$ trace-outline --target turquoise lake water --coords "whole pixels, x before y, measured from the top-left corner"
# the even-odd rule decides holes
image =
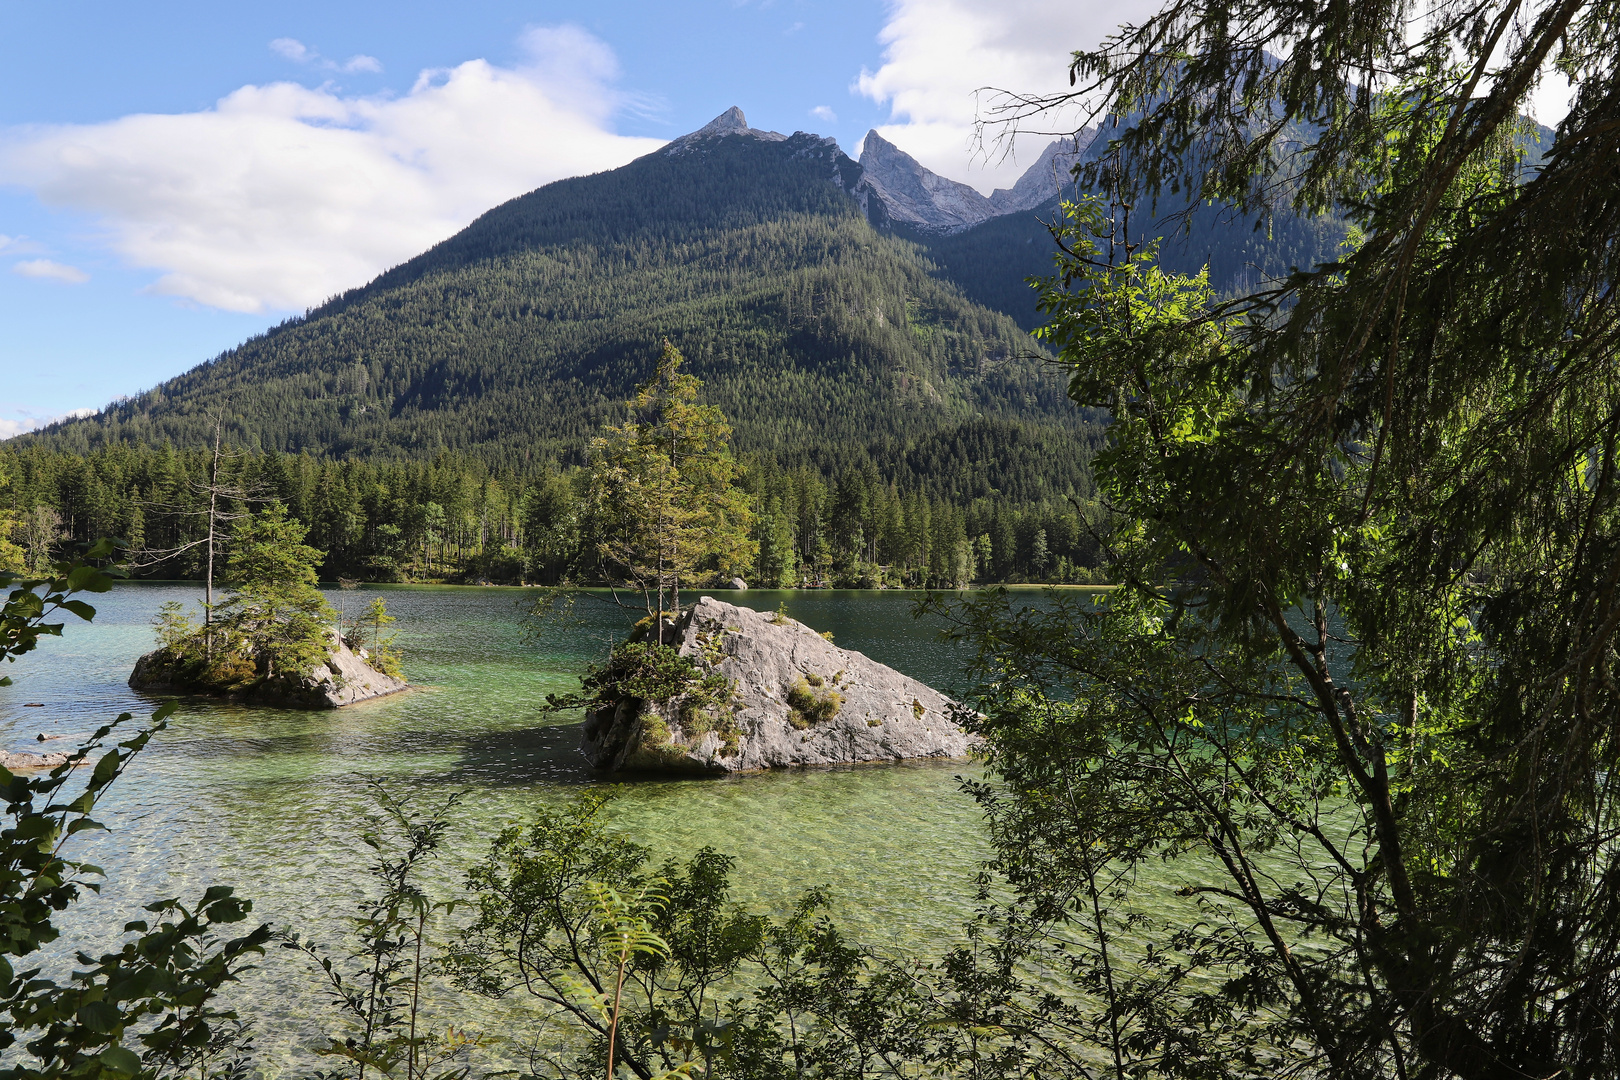
[[[587,597],[576,605],[577,622],[548,629],[538,640],[524,632],[522,590],[382,586],[327,596],[353,610],[381,592],[395,615],[408,677],[422,689],[334,712],[293,712],[198,701],[186,703],[108,796],[100,818],[113,829],[79,849],[109,873],[104,891],[67,920],[64,945],[98,947],[91,927],[117,927],[152,898],[197,896],[209,883],[230,884],[255,901],[257,918],[332,940],[365,884],[356,824],[364,810],[368,777],[427,794],[467,793],[434,880],[438,896],[453,896],[462,869],[482,855],[495,831],[592,785],[615,789],[608,820],[661,857],[683,855],[706,845],[737,857],[736,901],[778,911],[807,886],[830,886],[836,916],[852,937],[878,948],[935,957],[945,950],[971,905],[974,873],[987,852],[975,805],[959,791],[959,777],[978,774],[973,762],[877,765],[696,780],[619,782],[589,770],[577,749],[577,717],[546,715],[540,708],[546,694],[575,689],[580,670],[626,633],[634,616]],[[9,750],[40,749],[35,735],[84,735],[124,710],[143,718],[157,702],[131,692],[125,682],[136,657],[153,647],[150,619],[164,601],[200,599],[196,586],[129,583],[93,600],[99,614],[6,668],[15,685],[0,688],[0,736]],[[787,613],[859,651],[949,693],[960,686],[963,658],[910,615],[917,594],[749,591],[717,598]],[[305,1063],[328,1014],[319,985],[295,953],[275,949],[238,990],[244,1012],[256,1015],[259,1057],[267,1074]],[[433,1003],[443,1019],[489,1032],[523,1033],[529,1021],[519,1007],[446,999]]]

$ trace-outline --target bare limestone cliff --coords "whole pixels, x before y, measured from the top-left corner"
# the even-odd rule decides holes
[[[1051,142],[1011,189],[997,189],[987,197],[971,186],[936,174],[873,130],[867,133],[860,156],[861,178],[851,193],[863,201],[868,217],[875,223],[903,224],[928,233],[954,233],[1006,214],[1034,211],[1057,197],[1084,145],[1089,145],[1091,134],[1084,131],[1079,137]]]
[[[965,757],[975,743],[949,716],[954,703],[926,685],[851,650],[841,649],[801,622],[704,597],[675,622],[679,653],[730,680],[729,704],[697,711],[676,700],[661,708],[636,698],[625,698],[587,713],[583,731],[583,750],[593,765],[601,769],[714,774],[764,769],[912,759]]]

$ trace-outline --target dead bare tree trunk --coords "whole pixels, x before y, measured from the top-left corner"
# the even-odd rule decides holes
[[[213,642],[212,633],[213,584],[218,516],[218,497],[219,493],[218,476],[221,453],[222,435],[222,416],[216,416],[214,445],[210,468],[208,526],[205,583],[204,628],[205,658],[211,663]]]

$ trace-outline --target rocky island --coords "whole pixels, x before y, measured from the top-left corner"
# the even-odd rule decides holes
[[[380,596],[351,622],[328,605],[317,586],[316,568],[324,554],[304,543],[308,527],[289,517],[284,506],[276,503],[236,522],[225,579],[232,592],[223,603],[212,604],[212,579],[201,625],[179,603],[165,603],[154,623],[159,648],[139,658],[129,678],[129,687],[144,692],[209,694],[261,705],[307,709],[337,708],[407,689],[387,628],[394,620]]]
[[[763,613],[704,597],[666,627],[666,638],[718,693],[677,695],[662,704],[640,696],[604,694],[586,714],[582,748],[594,767],[608,770],[712,774],[777,768],[967,756],[976,742],[951,717],[956,703],[924,684],[860,654],[840,648],[804,624],[780,614]]]
[[[282,708],[323,709],[342,707],[405,690],[410,684],[371,665],[369,653],[353,651],[335,632],[330,635],[329,651],[324,661],[288,672],[268,672],[252,661],[230,665],[238,677],[212,678],[204,671],[164,647],[144,655],[137,662],[127,684],[134,690],[153,693],[200,693]]]

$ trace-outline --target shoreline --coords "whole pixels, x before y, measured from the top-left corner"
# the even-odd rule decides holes
[[[809,595],[831,593],[868,593],[875,594],[949,592],[982,592],[997,588],[1013,590],[1039,590],[1050,589],[1107,592],[1119,587],[1112,584],[1068,584],[1029,582],[976,584],[963,589],[820,587],[750,587],[745,590],[733,590],[725,587],[683,588],[683,592],[699,594],[797,593]],[[360,582],[354,591],[362,589],[388,590],[445,589],[522,591],[550,589],[584,592],[610,592],[612,587],[601,585],[544,586],[533,584],[473,584],[457,582]],[[140,579],[126,578],[115,580],[114,588],[129,586],[204,586],[203,581],[187,579]],[[316,586],[324,591],[338,591],[341,587],[337,581],[319,581]]]

